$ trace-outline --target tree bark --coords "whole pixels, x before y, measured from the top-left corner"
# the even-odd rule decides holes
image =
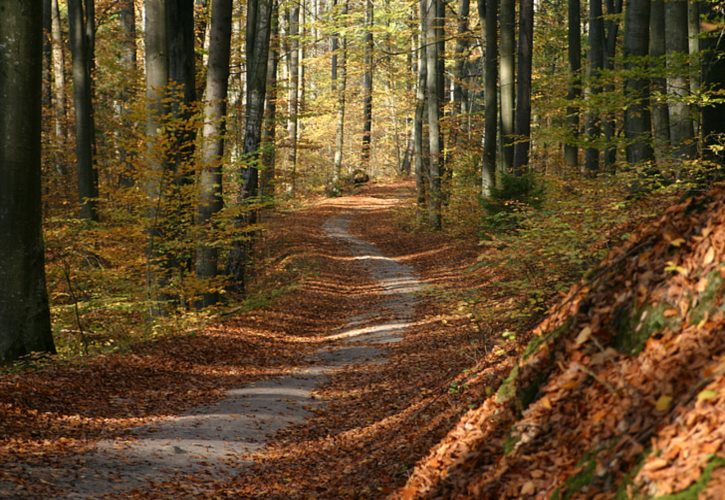
[[[67,121],[65,86],[65,54],[59,7],[59,0],[52,0],[52,39],[53,61],[53,82],[54,94],[53,98],[55,113],[55,133],[60,144],[65,143],[67,136]]]
[[[22,0],[5,0],[0,6],[0,69],[0,176],[3,180],[0,185],[0,261],[0,361],[11,361],[35,351],[55,352],[51,329],[45,278],[44,248],[41,226],[41,119],[43,22],[42,3]]]
[[[622,11],[623,0],[606,0],[607,14],[609,18],[605,23],[605,27],[606,31],[605,36],[606,40],[605,55],[605,66],[609,71],[614,70],[615,66],[615,59],[619,29],[619,17]],[[617,146],[614,138],[616,131],[616,113],[610,110],[604,118],[604,131],[606,147],[604,155],[604,161],[606,170],[610,173],[614,173],[617,151]],[[608,93],[614,92],[615,88],[614,83],[610,81],[604,85],[604,91]]]
[[[651,85],[652,93],[656,95],[652,97],[652,122],[655,144],[655,151],[660,159],[664,151],[669,149],[670,143],[670,131],[668,107],[666,102],[667,94],[667,88],[666,79],[664,75],[666,66],[665,61],[666,46],[665,25],[665,0],[652,0],[650,9],[650,25],[649,54],[655,67],[660,68],[662,73],[652,78]]]
[[[492,189],[495,185],[497,134],[498,119],[497,106],[497,60],[498,56],[497,37],[498,19],[497,0],[478,0],[478,7],[485,44],[485,72],[484,76],[485,108],[485,117],[482,171],[481,194],[485,197],[490,196]]]
[[[592,97],[601,93],[601,72],[604,67],[605,48],[604,27],[602,0],[589,0],[589,7],[589,90]],[[585,153],[585,168],[582,172],[588,175],[595,175],[600,169],[600,149],[594,144],[599,140],[601,132],[600,121],[600,113],[596,105],[591,106],[587,114],[586,130],[589,143]]]
[[[374,9],[372,0],[365,0],[365,23],[366,29],[364,37],[363,74],[363,132],[362,139],[361,160],[362,168],[366,170],[369,168],[370,155],[372,136],[372,117],[373,95],[373,35],[372,31],[374,20]]]
[[[442,200],[441,185],[442,145],[440,127],[440,81],[439,46],[437,38],[437,24],[441,22],[437,15],[438,11],[438,3],[443,0],[427,0],[426,4],[424,30],[426,35],[426,62],[427,66],[426,89],[427,108],[428,114],[429,149],[428,222],[434,229],[441,229],[441,210]]]
[[[580,0],[568,0],[568,30],[567,34],[568,40],[569,84],[567,99],[571,101],[578,101],[581,97],[581,7]],[[578,168],[578,147],[576,143],[579,137],[579,107],[571,104],[567,109],[567,117],[570,139],[564,146],[564,159],[568,166]]]
[[[427,74],[427,44],[425,27],[427,0],[419,0],[419,14],[420,20],[416,91],[416,104],[414,120],[414,135],[415,169],[417,201],[420,210],[426,208],[428,175],[429,145],[428,137],[425,133],[424,121],[427,108],[426,96]]]
[[[298,4],[294,4],[289,7],[288,14],[288,26],[289,48],[287,57],[288,69],[288,121],[287,126],[289,154],[289,161],[291,168],[290,176],[291,188],[291,194],[294,195],[296,191],[296,175],[298,155],[297,142],[298,129],[299,89],[299,20],[300,8]]]
[[[654,155],[651,140],[651,122],[649,108],[649,79],[643,76],[630,76],[625,82],[625,94],[628,100],[628,105],[625,111],[624,122],[625,133],[627,141],[627,161],[634,164],[654,160]],[[634,70],[641,66],[643,58],[648,55],[650,4],[649,0],[629,0],[626,5],[625,12],[624,51],[625,69]]]
[[[345,115],[346,109],[347,65],[347,36],[343,34],[341,45],[339,49],[339,55],[335,54],[335,59],[333,62],[334,69],[333,74],[335,76],[333,86],[337,94],[337,109],[335,147],[333,162],[333,170],[332,187],[339,191],[343,156]],[[344,20],[347,17],[349,4],[348,0],[344,0],[343,8],[341,13]]]
[[[515,39],[515,0],[501,0],[500,27],[501,35],[499,84],[500,88],[502,157],[504,170],[510,173],[513,167],[514,155],[514,115],[515,93],[515,52],[516,48]]]
[[[271,22],[270,46],[267,70],[267,88],[264,115],[264,123],[261,140],[262,146],[262,169],[260,173],[260,197],[264,199],[273,199],[275,192],[274,178],[275,179],[277,100],[278,91],[277,84],[278,61],[280,56],[279,43],[279,1],[274,0]]]
[[[525,166],[527,166],[529,161],[531,121],[531,92],[532,70],[534,14],[534,0],[520,0],[520,22],[518,56],[518,68],[516,118],[516,133],[517,141],[515,148],[513,171],[515,175],[521,175]]]
[[[672,100],[669,104],[669,114],[670,136],[673,148],[673,153],[676,158],[691,159],[695,158],[696,148],[690,106],[685,102],[690,90],[688,65],[686,61],[689,55],[688,24],[688,0],[668,0],[665,4],[665,21],[667,64],[668,68],[667,91]]]
[[[127,79],[136,76],[137,69],[135,11],[134,0],[122,0],[119,5],[119,13],[122,36],[119,54],[119,60]],[[129,90],[129,85],[122,84],[119,89],[117,106],[119,117],[123,130],[117,132],[120,137],[123,132],[133,128],[134,124],[131,117],[131,104],[132,94]],[[130,174],[133,166],[130,160],[131,153],[126,148],[121,139],[118,149],[120,162],[123,169],[120,176],[120,184],[127,187],[133,186],[134,179]]]
[[[247,78],[243,156],[244,160],[241,173],[242,185],[237,197],[237,204],[244,209],[244,214],[235,221],[240,232],[245,225],[256,222],[256,212],[244,206],[258,197],[258,169],[260,158],[261,133],[266,92],[267,73],[271,27],[271,16],[273,8],[273,0],[253,0],[248,3],[246,25],[246,41],[245,48],[247,67]],[[236,240],[233,245],[227,264],[227,273],[232,279],[232,289],[240,292],[244,292],[247,263],[250,252],[250,240]]]
[[[199,203],[196,222],[202,228],[203,242],[196,250],[196,276],[203,280],[215,277],[218,271],[218,247],[205,243],[213,238],[212,218],[223,208],[222,167],[225,144],[227,104],[230,64],[233,0],[212,0],[212,12],[207,77],[204,107],[204,121],[201,145],[201,170],[199,178]],[[202,295],[201,305],[206,306],[218,302],[218,292],[207,292]]]
[[[83,0],[68,0],[68,9],[70,32],[70,40],[73,63],[73,77],[76,141],[78,192],[80,200],[80,217],[87,220],[98,221],[97,207],[98,189],[98,181],[95,160],[95,129],[93,112],[91,70],[92,65],[86,18],[92,12],[84,12]]]
[[[705,18],[710,26],[709,32],[703,42],[704,53],[702,77],[704,86],[708,87],[714,92],[725,92],[725,29],[717,24],[725,13],[725,9],[723,5],[708,4],[705,8]],[[725,164],[725,155],[722,150],[722,146],[725,142],[725,103],[721,102],[702,108],[702,132],[706,149],[705,157],[716,163],[722,168]]]
[[[464,114],[466,111],[464,100],[464,84],[466,66],[465,61],[466,54],[469,44],[469,24],[470,0],[459,0],[458,13],[458,29],[454,54],[454,60],[455,64],[453,86],[453,107],[451,113],[455,115]]]

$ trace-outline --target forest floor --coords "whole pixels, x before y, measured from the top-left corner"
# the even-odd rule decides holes
[[[468,409],[479,404],[486,396],[485,380],[498,378],[513,366],[519,342],[508,342],[493,333],[506,330],[504,322],[481,325],[456,303],[474,288],[486,297],[486,287],[497,280],[496,269],[467,273],[479,253],[476,239],[452,239],[443,234],[399,231],[402,205],[411,203],[413,192],[410,182],[365,187],[355,195],[317,201],[302,209],[272,216],[265,237],[260,285],[286,291],[257,310],[238,314],[196,333],[172,335],[132,347],[128,352],[91,357],[83,361],[50,362],[31,370],[0,376],[0,497],[177,496],[210,495],[234,497],[381,497],[403,486],[413,467]],[[508,307],[491,301],[490,307]]]

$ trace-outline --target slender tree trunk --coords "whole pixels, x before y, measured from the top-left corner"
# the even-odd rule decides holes
[[[426,98],[427,90],[427,45],[425,24],[426,18],[427,0],[419,0],[420,24],[418,59],[418,72],[416,86],[416,104],[414,122],[415,168],[417,201],[419,209],[423,209],[426,205],[428,189],[427,188],[429,167],[428,163],[429,157],[429,141],[424,129],[424,123],[427,106]]]
[[[168,110],[166,101],[169,78],[169,66],[167,32],[167,0],[145,0],[145,58],[147,113],[146,126],[147,154],[146,163],[148,170],[144,185],[148,203],[148,236],[147,257],[149,261],[146,274],[149,312],[152,317],[159,315],[161,311],[157,303],[159,297],[158,288],[164,277],[159,278],[156,267],[159,256],[158,240],[162,236],[159,228],[167,165],[164,138],[165,118]]]
[[[665,20],[667,63],[668,68],[667,89],[668,94],[672,99],[669,105],[670,136],[675,157],[685,159],[693,159],[696,152],[696,145],[689,105],[685,101],[690,91],[688,66],[686,60],[689,54],[688,27],[688,0],[668,0],[665,4]]]
[[[604,67],[605,45],[602,0],[589,0],[589,81],[590,95],[595,98],[597,94],[601,94],[601,72]],[[600,149],[596,144],[599,140],[601,131],[600,124],[600,114],[596,104],[588,111],[586,129],[589,143],[585,153],[585,168],[582,172],[589,175],[595,175],[600,169]]]
[[[203,97],[206,80],[206,69],[208,61],[207,40],[209,19],[210,15],[210,0],[194,0],[195,36],[195,46],[202,49],[195,52],[196,88],[196,94],[199,98]],[[205,55],[207,60],[205,62]]]
[[[580,0],[568,0],[568,47],[569,77],[569,86],[567,99],[571,101],[578,101],[581,97],[581,5]],[[567,164],[574,168],[578,168],[578,148],[577,143],[579,135],[579,107],[571,104],[567,109],[567,122],[571,139],[564,145],[564,157]]]
[[[497,108],[497,60],[498,56],[497,37],[497,0],[478,0],[479,15],[483,31],[483,39],[485,43],[485,68],[484,77],[485,99],[485,116],[481,195],[485,197],[490,196],[492,189],[495,185],[497,134],[498,117]]]
[[[608,18],[605,23],[606,33],[605,66],[609,71],[614,70],[615,66],[615,59],[619,26],[619,17],[622,11],[623,0],[606,0]],[[606,115],[604,119],[604,131],[606,147],[604,155],[605,168],[610,173],[614,173],[617,151],[617,146],[614,138],[616,131],[616,113],[611,110]],[[604,91],[611,95],[615,89],[614,83],[610,81],[604,84]]]
[[[274,0],[271,24],[270,45],[267,70],[267,88],[264,115],[264,122],[261,141],[262,147],[262,169],[260,173],[260,197],[264,199],[270,199],[274,197],[275,191],[274,181],[275,177],[276,145],[277,97],[278,93],[277,84],[278,61],[280,56],[279,23],[279,1]]]
[[[458,9],[458,29],[454,54],[454,58],[455,66],[454,71],[452,99],[453,103],[451,113],[453,116],[464,114],[466,110],[464,99],[464,85],[466,65],[466,54],[469,44],[469,24],[470,0],[459,0]],[[455,122],[452,134],[452,141],[455,145],[462,123]]]
[[[501,0],[500,26],[501,36],[500,59],[500,85],[501,127],[502,155],[504,170],[511,173],[514,160],[514,112],[515,90],[515,0]]]
[[[41,122],[43,13],[41,2],[21,0],[4,0],[0,20],[0,127],[0,209],[0,304],[0,361],[11,361],[35,351],[55,352],[50,325],[50,318],[45,278],[44,248],[41,225]]]
[[[531,121],[531,93],[534,19],[534,0],[520,0],[520,22],[518,56],[518,68],[516,118],[516,131],[517,141],[515,148],[513,171],[517,175],[523,174],[523,168],[528,165],[529,160]]]
[[[700,30],[701,2],[698,0],[690,0],[688,3],[688,28],[690,64],[690,93],[696,96],[700,90],[701,82],[700,47]],[[701,138],[701,114],[698,109],[692,113],[693,129],[697,143],[699,143]]]
[[[373,94],[373,35],[372,31],[374,20],[374,9],[372,0],[365,0],[365,23],[366,29],[364,39],[363,72],[363,132],[362,139],[361,160],[362,168],[366,170],[369,169],[370,154],[372,135],[372,116]]]
[[[651,122],[649,108],[649,79],[643,76],[630,76],[625,82],[625,93],[629,102],[625,111],[624,122],[625,133],[627,140],[627,161],[633,164],[654,160],[654,155],[651,140]],[[648,55],[649,35],[650,1],[646,0],[629,0],[625,7],[624,53],[625,61],[625,69],[636,70],[644,57]]]
[[[52,94],[51,90],[52,76],[52,0],[42,0],[43,30],[43,65],[42,76],[43,84],[42,99],[43,107],[49,109],[52,104]]]
[[[203,242],[196,250],[196,276],[200,279],[210,279],[217,275],[218,267],[218,246],[205,244],[214,239],[212,226],[213,216],[223,208],[222,166],[225,144],[228,87],[230,66],[233,0],[212,0],[212,16],[210,34],[210,43],[204,109],[204,121],[201,145],[201,162],[202,166],[199,178],[199,203],[196,220],[197,224],[203,228]],[[218,292],[208,292],[202,295],[201,305],[206,306],[218,301]]]
[[[299,98],[299,18],[300,8],[298,4],[294,4],[289,7],[288,16],[288,27],[289,47],[287,59],[288,65],[288,121],[287,128],[289,147],[289,161],[291,168],[290,178],[291,186],[291,194],[294,195],[296,191],[296,176],[298,153],[297,147]]]
[[[65,57],[60,14],[58,0],[52,0],[52,39],[53,61],[53,80],[54,94],[53,99],[55,110],[55,133],[60,144],[65,143],[67,136],[67,118],[66,105],[65,82]]]
[[[119,57],[120,62],[126,77],[134,80],[137,70],[135,11],[134,0],[121,0],[119,7],[119,13],[122,35]],[[121,85],[118,94],[118,104],[119,120],[123,129],[116,134],[120,137],[119,152],[119,159],[123,169],[120,178],[120,183],[128,188],[133,184],[133,178],[130,174],[133,167],[129,153],[123,143],[123,132],[133,128],[134,124],[131,117],[131,104],[132,93],[129,89],[129,85]]]
[[[95,145],[95,131],[93,116],[91,69],[89,41],[85,29],[86,25],[83,4],[82,0],[68,0],[71,49],[73,61],[73,76],[75,119],[78,190],[80,201],[80,217],[87,220],[98,221],[97,205],[98,191],[98,181],[94,155]]]
[[[333,86],[337,93],[337,119],[334,156],[333,163],[333,174],[332,185],[335,190],[339,190],[343,157],[345,114],[346,110],[347,65],[347,36],[343,34],[339,56],[335,54],[334,69],[335,78]],[[341,14],[345,20],[348,13],[349,4],[348,0],[344,0],[343,8]]]
[[[247,65],[247,78],[244,144],[243,150],[244,164],[241,171],[242,185],[237,198],[237,203],[246,211],[236,222],[240,231],[245,225],[256,222],[256,213],[243,206],[258,197],[258,167],[260,159],[260,148],[264,106],[266,94],[267,73],[271,28],[271,18],[273,7],[273,0],[253,0],[248,3],[246,25],[246,40],[245,49]],[[236,240],[234,244],[227,263],[227,273],[232,279],[232,289],[243,293],[245,284],[247,263],[250,253],[250,241]]]
[[[704,86],[711,88],[713,92],[725,93],[725,30],[720,23],[725,12],[725,6],[712,4],[704,6],[708,32],[703,42],[704,55],[702,77]],[[720,102],[711,106],[703,107],[702,112],[702,132],[706,149],[705,155],[709,160],[717,163],[721,168],[725,166],[725,154],[723,154],[722,146],[725,142],[725,103]]]
[[[665,0],[652,0],[650,10],[650,25],[649,54],[655,67],[659,68],[660,74],[652,78],[651,84],[652,98],[652,123],[654,134],[656,155],[661,159],[664,151],[669,149],[670,143],[670,131],[668,106],[666,102],[667,96],[667,87],[665,75],[665,57],[666,47],[665,24]]]
[[[439,46],[437,38],[436,24],[441,21],[437,19],[439,0],[427,0],[426,5],[424,29],[426,36],[426,54],[427,72],[426,91],[430,148],[429,153],[428,219],[430,224],[434,228],[439,229],[441,225],[441,173],[442,145],[440,129],[440,81]]]

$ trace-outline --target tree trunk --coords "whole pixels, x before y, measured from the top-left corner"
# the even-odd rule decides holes
[[[619,29],[619,18],[622,11],[623,0],[606,0],[607,14],[609,18],[605,23],[606,32],[605,67],[609,70],[614,70],[615,64],[615,59]],[[617,146],[614,138],[616,131],[616,113],[613,111],[609,111],[604,120],[604,131],[606,147],[604,155],[605,168],[610,173],[614,173],[617,151]],[[610,94],[614,92],[615,88],[614,83],[610,81],[604,85],[604,91]]]
[[[122,35],[119,57],[126,78],[132,78],[136,75],[137,67],[136,44],[135,9],[134,0],[121,0],[119,7],[119,13]],[[118,104],[119,120],[123,130],[117,132],[122,137],[123,132],[129,130],[134,126],[131,116],[131,104],[132,94],[129,90],[129,85],[122,84],[119,89],[118,96]],[[129,188],[133,183],[133,178],[130,174],[133,167],[130,156],[121,138],[119,146],[119,159],[123,170],[120,177],[120,184]]]
[[[688,0],[668,0],[665,4],[665,21],[667,64],[668,70],[667,91],[672,100],[669,104],[669,114],[670,136],[673,148],[673,152],[676,158],[691,159],[695,158],[696,148],[690,108],[685,101],[690,91],[688,66],[686,60],[689,54],[688,25]]]
[[[243,154],[244,162],[241,173],[242,185],[237,198],[237,204],[243,207],[244,214],[235,221],[240,231],[245,225],[256,222],[256,214],[244,205],[258,197],[258,166],[260,159],[260,148],[264,106],[265,101],[273,0],[253,0],[248,3],[246,26],[246,41],[245,48],[247,68],[247,79]],[[227,273],[232,279],[232,289],[240,292],[244,292],[247,262],[250,252],[249,240],[236,240],[232,248],[227,265]]]
[[[567,99],[571,101],[576,101],[580,99],[582,94],[581,85],[581,7],[580,0],[568,0],[568,49],[569,75],[569,85]],[[567,120],[570,137],[564,147],[564,157],[568,166],[578,168],[578,148],[577,143],[579,136],[579,106],[569,105],[567,109]]]
[[[501,0],[500,26],[501,36],[500,59],[500,86],[501,126],[502,156],[504,170],[510,173],[513,167],[514,155],[514,114],[515,92],[515,0]]]
[[[652,98],[652,124],[654,133],[655,151],[660,159],[663,155],[663,151],[668,150],[670,145],[670,131],[668,106],[666,102],[667,96],[667,87],[665,75],[665,56],[666,48],[665,25],[665,0],[652,0],[650,10],[650,23],[649,54],[655,67],[660,68],[662,73],[652,78],[651,84]]]
[[[517,141],[515,149],[513,170],[515,175],[521,175],[525,166],[527,166],[529,161],[531,121],[531,93],[534,19],[534,0],[520,0],[520,22],[518,56],[518,68],[516,118],[516,133]]]
[[[418,72],[416,86],[416,104],[414,120],[414,133],[415,167],[417,201],[419,209],[426,207],[428,175],[429,145],[428,137],[425,133],[424,122],[427,108],[426,104],[427,68],[427,44],[425,27],[427,0],[419,0],[420,21],[418,59]]]
[[[337,119],[334,156],[333,163],[333,170],[332,187],[339,192],[343,155],[345,115],[346,106],[347,68],[347,36],[343,35],[338,57],[337,53],[333,62],[335,79],[333,87],[337,93]],[[344,0],[342,12],[343,19],[347,18],[349,4],[348,0]]]
[[[298,155],[297,145],[299,97],[299,20],[300,8],[298,4],[294,4],[289,7],[288,16],[288,26],[289,48],[287,57],[288,69],[288,122],[287,127],[289,147],[289,161],[291,169],[290,175],[291,189],[291,194],[294,195],[296,191],[296,175]]]
[[[703,41],[704,56],[702,77],[704,86],[708,86],[713,92],[725,93],[725,30],[716,23],[721,22],[725,9],[723,5],[708,4],[704,13],[709,26],[707,37]],[[706,157],[710,160],[717,163],[722,168],[725,164],[725,155],[721,147],[725,142],[725,105],[722,101],[713,105],[704,107],[702,111],[702,132],[706,149]]]
[[[363,128],[361,158],[361,165],[364,170],[368,170],[369,166],[370,154],[372,135],[372,116],[373,94],[373,35],[372,31],[374,20],[374,9],[372,0],[365,0],[365,23],[366,29],[364,37],[363,86]]]
[[[41,226],[41,106],[42,84],[42,40],[43,32],[42,3],[23,0],[4,0],[0,9],[0,80],[0,176],[3,180],[0,185],[0,261],[0,361],[11,361],[35,351],[55,352],[50,325],[50,318],[45,279],[44,247]]]
[[[481,194],[485,197],[490,196],[492,189],[495,185],[497,134],[498,117],[497,108],[497,59],[498,55],[497,36],[497,0],[478,0],[478,7],[485,44],[485,72],[484,77],[485,99],[485,117],[482,172]]]
[[[275,192],[274,180],[275,176],[276,146],[277,94],[278,96],[277,81],[278,62],[280,57],[279,42],[279,1],[274,0],[271,24],[270,45],[267,70],[267,88],[264,115],[264,123],[261,140],[262,146],[262,156],[260,178],[260,197],[264,199],[273,199]]]
[[[651,124],[649,108],[649,79],[643,76],[631,76],[625,80],[625,94],[628,100],[628,105],[625,111],[624,122],[625,133],[627,140],[627,161],[634,164],[653,160],[654,156],[651,141]],[[649,34],[650,2],[646,0],[628,0],[625,9],[625,21],[624,44],[625,69],[636,70],[642,59],[648,54]]]
[[[426,92],[428,116],[428,126],[430,146],[429,155],[428,217],[429,223],[434,229],[441,229],[441,208],[442,200],[441,185],[442,145],[440,127],[440,81],[439,46],[437,38],[438,31],[435,26],[441,21],[438,17],[438,3],[443,0],[427,0],[426,5],[424,29],[426,36],[426,61],[427,65]]]
[[[145,0],[145,54],[147,110],[146,129],[147,153],[146,163],[148,170],[144,185],[148,203],[148,230],[149,238],[147,250],[148,265],[146,279],[149,304],[149,312],[152,317],[160,314],[157,303],[159,281],[155,267],[158,257],[157,240],[161,235],[159,228],[162,198],[164,189],[167,163],[164,136],[165,118],[168,110],[166,100],[169,77],[169,66],[167,32],[167,0]]]
[[[87,220],[98,221],[97,205],[98,191],[98,181],[94,155],[95,145],[95,129],[93,115],[91,71],[91,59],[89,41],[86,30],[87,23],[84,17],[91,13],[84,13],[83,0],[68,0],[68,9],[70,32],[70,42],[73,61],[73,77],[76,141],[78,192],[80,200],[80,217]]]
[[[465,78],[466,60],[466,53],[469,43],[469,24],[470,0],[459,0],[458,13],[458,30],[454,52],[454,60],[455,64],[453,84],[453,106],[451,112],[453,115],[464,114],[466,111],[464,100],[464,88],[463,83]],[[454,125],[460,129],[460,123]]]
[[[604,67],[604,57],[605,45],[602,0],[589,0],[589,87],[591,96],[594,97],[601,92],[601,72]],[[600,150],[596,143],[600,137],[600,114],[596,105],[590,107],[587,116],[586,130],[589,143],[585,153],[585,168],[582,172],[589,175],[595,175],[600,169]]]
[[[43,64],[42,75],[43,86],[42,95],[42,101],[43,107],[49,109],[52,103],[52,94],[51,90],[52,74],[52,0],[42,0],[43,32],[43,56],[42,60]],[[44,122],[43,127],[47,126]]]
[[[67,118],[65,88],[65,56],[59,7],[59,0],[52,0],[52,38],[53,60],[53,82],[54,94],[53,98],[55,113],[55,131],[58,142],[62,144],[66,142],[67,134]]]
[[[228,88],[230,64],[233,0],[212,0],[212,14],[206,88],[204,107],[204,121],[201,145],[201,170],[199,178],[199,203],[196,221],[198,225],[202,227],[203,243],[214,239],[212,224],[212,218],[223,208],[222,169],[225,143]],[[214,245],[202,244],[196,250],[196,276],[203,280],[215,277],[218,269],[218,248]],[[207,292],[202,295],[201,305],[207,306],[218,301],[218,292]]]

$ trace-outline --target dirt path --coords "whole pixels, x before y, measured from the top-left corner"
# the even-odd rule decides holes
[[[421,284],[413,268],[388,257],[373,244],[351,234],[349,228],[354,212],[345,209],[342,214],[327,217],[322,226],[326,237],[346,245],[353,262],[360,264],[371,280],[371,287],[379,297],[377,308],[354,315],[343,328],[330,331],[320,339],[322,348],[310,356],[309,366],[289,374],[260,381],[227,391],[225,397],[214,404],[195,408],[183,414],[132,429],[128,437],[100,440],[93,450],[52,465],[25,465],[21,474],[27,479],[51,483],[59,495],[76,498],[95,497],[153,490],[154,484],[167,483],[175,477],[196,477],[201,483],[228,478],[238,471],[240,464],[250,464],[250,453],[258,452],[275,432],[295,424],[303,424],[314,409],[325,403],[314,394],[334,373],[356,365],[385,363],[386,344],[400,342],[414,320]],[[15,496],[13,485],[0,483],[0,496]]]

